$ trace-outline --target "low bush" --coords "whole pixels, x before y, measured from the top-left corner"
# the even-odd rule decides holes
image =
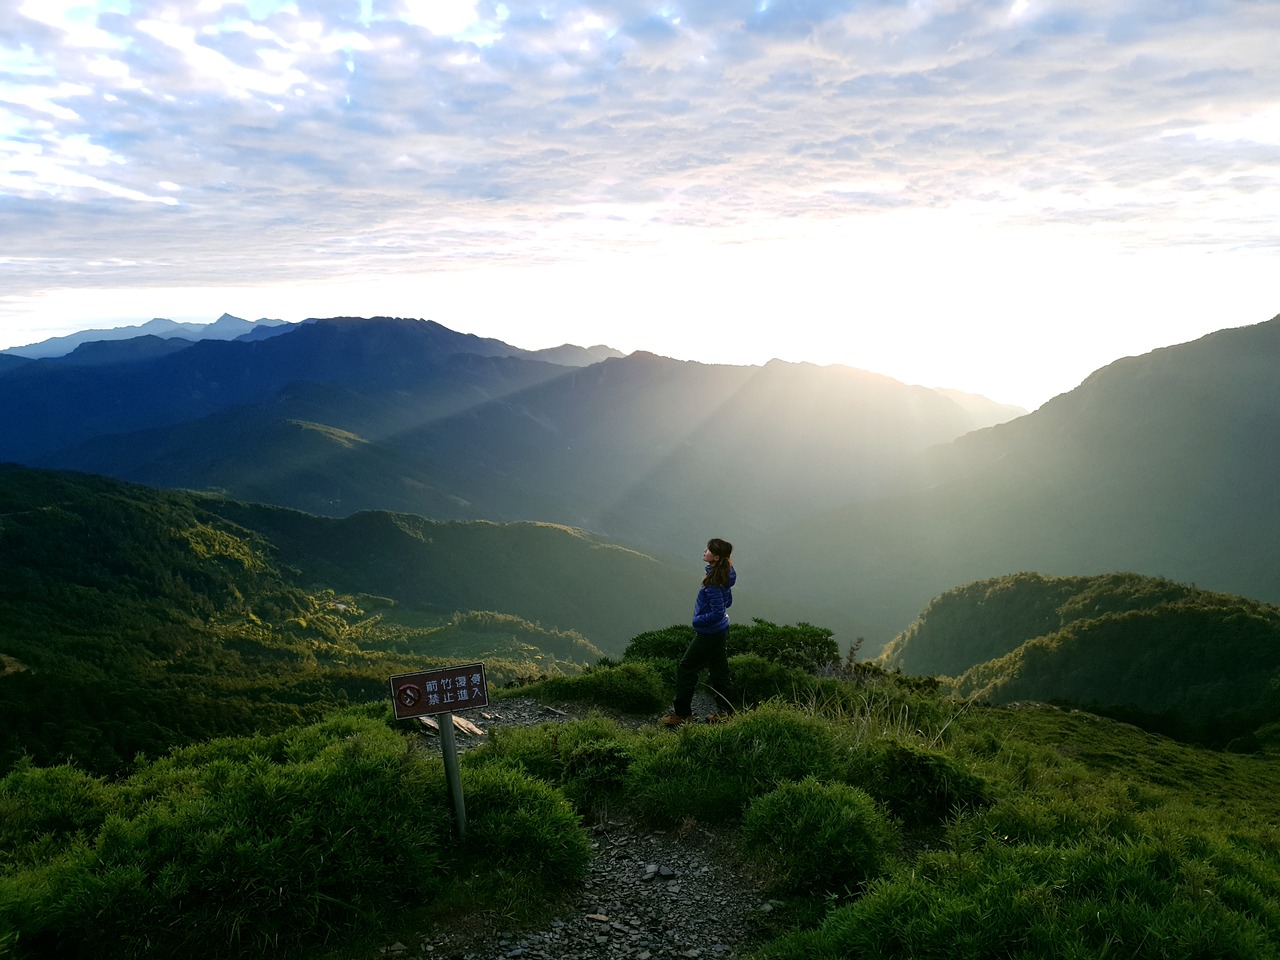
[[[660,709],[671,697],[670,684],[652,664],[640,662],[626,662],[613,666],[592,668],[579,675],[546,678],[535,691],[542,699],[558,699],[593,704],[632,713],[646,713]]]
[[[758,709],[741,714],[726,724],[683,727],[677,736],[659,742],[654,750],[636,759],[631,768],[627,795],[642,818],[666,826],[688,817],[710,825],[738,823],[751,800],[779,784],[813,775],[830,780],[837,769],[833,732],[824,722],[779,705],[767,704]]]
[[[763,865],[774,889],[785,894],[849,893],[885,872],[897,836],[892,826],[867,792],[841,783],[824,783],[810,776],[798,782],[785,783],[752,801],[743,822],[743,840],[747,856]]]
[[[561,724],[544,724],[537,727],[492,731],[490,742],[467,755],[466,761],[469,766],[500,766],[519,770],[559,787],[583,815],[594,813],[596,808],[619,795],[623,791],[635,753],[631,738],[626,738],[617,723],[601,715]]]
[[[571,752],[566,763],[565,793],[581,810],[594,814],[613,798],[620,795],[625,785],[627,775],[634,758],[631,749],[619,740],[605,740],[582,744]]]
[[[678,662],[696,634],[691,625],[674,625],[663,629],[642,633],[634,637],[627,646],[622,657],[623,662],[646,661],[663,661]],[[731,634],[737,627],[731,627]]]
[[[73,766],[38,767],[23,759],[0,783],[0,864],[8,867],[38,863],[76,838],[85,839],[97,833],[109,815],[119,809],[118,798],[102,779],[90,775]]]
[[[463,768],[470,828],[465,843],[455,839],[441,763],[411,749],[401,733],[388,727],[382,709],[345,711],[314,725],[272,736],[216,740],[140,766],[128,780],[108,785],[64,769],[15,771],[0,782],[5,813],[6,868],[0,876],[0,935],[12,939],[14,957],[236,956],[303,949],[433,902],[457,876],[468,880],[474,906],[509,896],[513,884],[524,898],[550,899],[583,876],[590,846],[573,807],[560,791],[516,768]],[[42,783],[66,801],[43,806]]]
[[[950,960],[989,960],[998,956],[1072,960],[1115,955],[1153,960],[1258,960],[1276,956],[1270,931],[1261,917],[1230,909],[1211,890],[1219,882],[1203,863],[1175,856],[1156,841],[1132,843],[1096,842],[1067,847],[990,845],[976,852],[929,852],[919,857],[913,867],[872,883],[862,899],[833,911],[818,928],[795,933],[773,942],[757,955],[763,960],[840,960],[852,956],[886,958],[946,957]]]
[[[734,623],[730,628],[726,647],[730,657],[752,654],[785,667],[792,667],[811,672],[829,667],[840,660],[839,648],[830,630],[802,622],[793,626],[779,625],[757,618],[749,624]],[[623,654],[623,661],[678,662],[695,635],[693,627],[679,625],[647,632],[634,637]]]
[[[463,847],[466,862],[487,875],[496,867],[503,874],[519,875],[524,883],[535,881],[544,897],[558,895],[566,886],[579,882],[585,874],[590,854],[590,842],[573,806],[559,789],[514,769],[495,765],[463,767],[462,780],[468,819],[468,833]]]
[[[533,727],[494,728],[489,732],[489,742],[465,754],[465,762],[471,766],[501,765],[520,769],[551,784],[566,784],[572,755],[595,744],[617,742],[622,736],[622,728],[612,719],[598,714],[583,719],[561,723],[546,723]]]
[[[922,693],[899,675],[866,670],[853,681],[825,676],[814,678],[808,693],[808,699],[802,701],[808,709],[837,723],[850,724],[857,729],[857,740],[890,739],[905,742],[919,742],[933,747],[943,742],[954,720],[972,706],[969,702],[943,698]]]
[[[777,663],[757,654],[743,654],[731,658],[732,698],[741,706],[754,706],[776,698],[786,701],[805,700],[811,695],[815,681],[811,675],[798,668]]]
[[[729,654],[755,654],[771,662],[812,672],[828,668],[840,661],[840,652],[831,630],[802,622],[792,626],[779,625],[756,617],[750,625],[735,625],[731,627],[728,642]]]
[[[849,783],[860,787],[885,804],[895,816],[911,827],[939,824],[960,811],[986,805],[990,800],[987,784],[958,761],[941,753],[917,745],[891,740],[873,740],[865,743],[849,757],[845,776]]]
[[[129,783],[113,789],[117,806],[96,831],[77,831],[38,868],[9,872],[0,881],[0,917],[18,933],[22,956],[129,956],[149,952],[206,956],[265,950],[296,942],[301,929],[320,940],[347,925],[432,895],[450,858],[448,812],[444,803],[423,803],[423,796],[443,796],[441,767],[407,751],[403,739],[376,719],[340,716],[327,723],[329,736],[316,738],[314,728],[276,736],[219,742],[177,753],[137,771]],[[294,760],[269,759],[293,752]]]

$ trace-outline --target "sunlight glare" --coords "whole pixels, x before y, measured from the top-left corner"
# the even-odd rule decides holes
[[[0,328],[10,329],[12,317],[37,314],[45,325],[65,317],[67,332],[87,324],[74,318],[95,317],[92,327],[138,324],[154,316],[208,323],[224,311],[246,319],[384,315],[431,319],[457,331],[498,339],[525,349],[604,343],[625,353],[644,350],[682,360],[739,365],[763,364],[771,360],[848,365],[923,386],[959,389],[1030,408],[1076,386],[1095,370],[1121,357],[1196,338],[1223,326],[1262,322],[1274,313],[1268,258],[1243,252],[1228,260],[1188,249],[1126,250],[1119,244],[1048,227],[997,228],[947,211],[890,212],[832,222],[791,223],[710,242],[698,231],[669,229],[643,249],[624,242],[538,264],[489,262],[259,286],[52,290],[36,304],[0,304]],[[1134,316],[1161,317],[1158,326],[1122,324]]]
[[[479,19],[476,9],[475,0],[404,0],[405,20],[409,23],[424,27],[436,35],[455,37],[463,33]]]

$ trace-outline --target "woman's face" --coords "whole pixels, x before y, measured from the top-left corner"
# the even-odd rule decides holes
[[[719,559],[717,555],[712,552],[709,547],[704,550],[703,559],[706,564],[713,564]]]

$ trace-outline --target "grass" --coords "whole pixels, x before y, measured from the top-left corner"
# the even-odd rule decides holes
[[[383,705],[353,708],[278,735],[215,740],[137,764],[131,776],[109,782],[68,767],[21,766],[0,782],[0,957],[278,954],[341,955],[348,938],[396,929],[398,937],[538,923],[581,883],[590,854],[586,824],[615,815],[660,829],[697,822],[715,829],[787,909],[792,925],[759,951],[757,960],[834,960],[850,956],[984,958],[1027,957],[1275,958],[1280,950],[1280,760],[1199,749],[1088,714],[1046,707],[996,708],[947,698],[926,681],[873,671],[821,677],[785,665],[789,694],[761,681],[762,696],[725,724],[636,730],[600,714],[569,722],[500,730],[461,758],[470,829],[465,843],[453,837],[440,761],[417,751]],[[639,658],[548,682],[557,700],[647,704],[660,669]],[[734,658],[757,677],[776,676],[759,653]]]
[[[788,703],[777,697],[722,726],[686,728],[674,735],[621,740],[632,758],[624,799],[630,813],[659,826],[683,817],[740,831],[744,859],[764,850],[765,875],[775,890],[811,907],[792,912],[806,921],[759,951],[759,958],[930,957],[1276,957],[1280,950],[1280,767],[1275,757],[1227,754],[1201,749],[1084,713],[1041,706],[998,708],[949,699],[913,680],[886,675],[860,680],[811,681]]]
[[[810,776],[798,781],[786,782],[751,802],[743,821],[742,838],[749,855],[766,869],[771,889],[785,894],[826,893],[837,890],[848,897],[868,881],[886,873],[897,842],[895,826],[866,791],[843,783],[822,781]]]
[[[454,838],[441,763],[413,749],[381,706],[338,713],[321,722],[276,736],[216,740],[144,765],[122,782],[96,780],[67,769],[20,768],[0,782],[0,807],[4,812],[4,872],[0,876],[0,942],[9,937],[14,956],[125,957],[148,955],[226,956],[283,951],[286,945],[326,942],[437,898],[452,880],[468,882],[481,907],[511,899],[513,885],[522,899],[543,903],[584,874],[589,848],[578,816],[561,791],[515,770],[467,771],[470,830],[465,842]]]

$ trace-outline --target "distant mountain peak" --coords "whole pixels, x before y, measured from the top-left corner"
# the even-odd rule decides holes
[[[265,318],[250,322],[224,312],[217,320],[210,323],[183,322],[157,317],[138,325],[99,329],[90,329],[24,346],[10,348],[0,352],[30,359],[58,358],[66,356],[84,344],[97,342],[130,340],[139,337],[180,338],[194,342],[207,339],[229,340],[252,334],[263,335],[285,325],[285,321]]]
[[[531,356],[537,359],[565,366],[588,366],[607,359],[620,358],[625,355],[614,348],[604,345],[596,345],[586,348],[572,344],[566,343],[556,347],[532,351]]]

